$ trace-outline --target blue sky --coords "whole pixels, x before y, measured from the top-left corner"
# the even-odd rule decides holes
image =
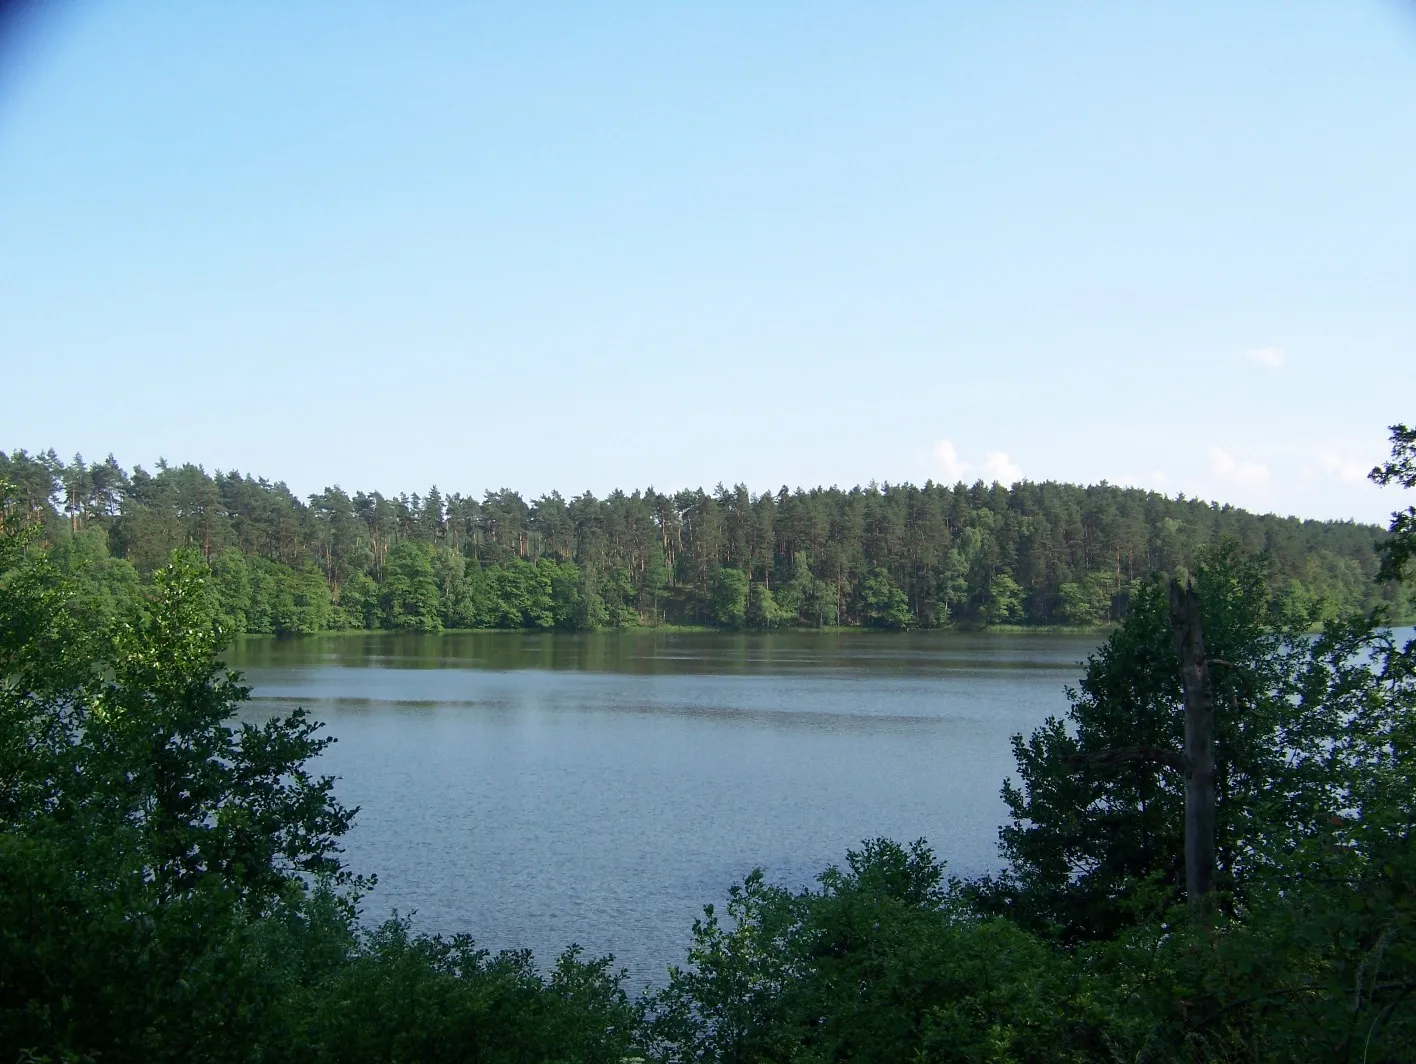
[[[159,457],[283,478],[300,494],[337,481],[349,489],[544,492],[748,483],[750,488],[986,477],[1125,482],[1305,516],[1382,520],[1404,500],[1361,479],[1385,453],[1385,425],[1416,416],[1416,7],[1395,2],[1120,4],[185,4],[111,1],[36,8],[0,54],[0,445],[150,463]]]

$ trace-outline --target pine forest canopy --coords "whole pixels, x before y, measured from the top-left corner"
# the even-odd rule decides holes
[[[131,593],[177,549],[197,549],[212,568],[220,612],[230,632],[293,632],[369,628],[592,628],[670,623],[747,627],[855,625],[888,628],[1015,624],[1094,625],[1120,618],[1135,580],[1191,573],[1206,552],[1226,545],[1243,554],[1265,556],[1272,589],[1299,610],[1327,615],[1387,602],[1397,616],[1409,608],[1398,585],[1376,583],[1382,529],[1350,521],[1298,520],[1105,483],[1085,487],[1060,483],[890,485],[751,493],[744,485],[663,494],[649,490],[565,498],[555,492],[530,501],[506,489],[475,498],[438,491],[393,497],[330,487],[302,502],[282,483],[193,465],[122,468],[113,457],[94,463],[20,451],[0,455],[0,476],[15,484],[31,508],[45,513],[54,554],[100,602]]]

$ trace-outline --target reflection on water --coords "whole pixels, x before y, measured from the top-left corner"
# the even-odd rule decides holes
[[[250,637],[240,641],[230,657],[244,669],[322,664],[348,668],[444,669],[538,670],[642,674],[750,674],[832,670],[853,672],[863,668],[933,672],[959,667],[988,668],[1052,668],[1061,663],[1071,665],[1097,642],[1093,638],[1038,634],[835,632],[730,633],[629,630],[622,632],[572,633],[540,632],[457,632],[428,635],[368,632],[310,636],[293,639]]]
[[[993,868],[1001,782],[1012,766],[1008,737],[1065,708],[1063,689],[1096,639],[1045,635],[822,633],[747,634],[638,632],[577,635],[498,633],[386,634],[242,640],[227,656],[255,688],[253,716],[304,705],[340,739],[322,758],[344,801],[362,808],[346,849],[353,868],[380,876],[366,913],[415,910],[420,929],[469,932],[487,948],[530,946],[543,962],[572,941],[617,956],[642,983],[682,956],[692,918],[757,864],[778,880],[800,885],[865,837],[927,838],[958,874]]]

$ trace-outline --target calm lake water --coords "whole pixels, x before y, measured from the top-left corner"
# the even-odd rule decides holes
[[[371,920],[398,908],[426,931],[469,931],[485,948],[530,947],[543,965],[573,941],[595,954],[611,952],[640,985],[683,959],[693,918],[756,865],[776,881],[802,886],[865,837],[926,838],[955,874],[973,874],[997,867],[996,832],[1004,812],[998,789],[1013,766],[1008,738],[1065,709],[1064,685],[1075,681],[1096,637],[961,634],[799,633],[759,635],[636,632],[581,635],[486,633],[427,636],[386,634],[243,640],[226,655],[254,687],[253,717],[305,705],[339,740],[321,759],[343,801],[362,808],[345,848],[351,866],[380,878],[365,907]]]

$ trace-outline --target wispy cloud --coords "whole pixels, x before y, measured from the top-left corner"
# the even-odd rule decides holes
[[[1016,463],[1012,462],[1006,452],[996,451],[986,453],[983,467],[986,479],[990,479],[1008,485],[1015,483],[1023,478],[1022,470]]]
[[[1007,452],[997,451],[986,452],[981,467],[962,459],[951,440],[941,439],[934,444],[933,455],[945,482],[955,482],[967,479],[972,472],[977,470],[977,475],[989,482],[997,481],[1010,486],[1024,477],[1020,466],[1011,460]]]
[[[1270,346],[1265,346],[1248,350],[1245,354],[1251,360],[1274,370],[1281,369],[1286,361],[1286,352],[1278,347]]]
[[[1323,472],[1344,482],[1359,483],[1366,479],[1371,467],[1367,464],[1346,458],[1333,451],[1324,451],[1319,454],[1319,464]]]
[[[1269,477],[1269,469],[1265,463],[1239,460],[1219,446],[1212,446],[1209,450],[1212,471],[1221,477],[1235,484],[1246,485],[1253,485],[1266,482]]]
[[[933,453],[945,481],[951,483],[963,480],[968,470],[972,468],[971,464],[960,459],[952,442],[947,439],[941,439],[934,444]]]

